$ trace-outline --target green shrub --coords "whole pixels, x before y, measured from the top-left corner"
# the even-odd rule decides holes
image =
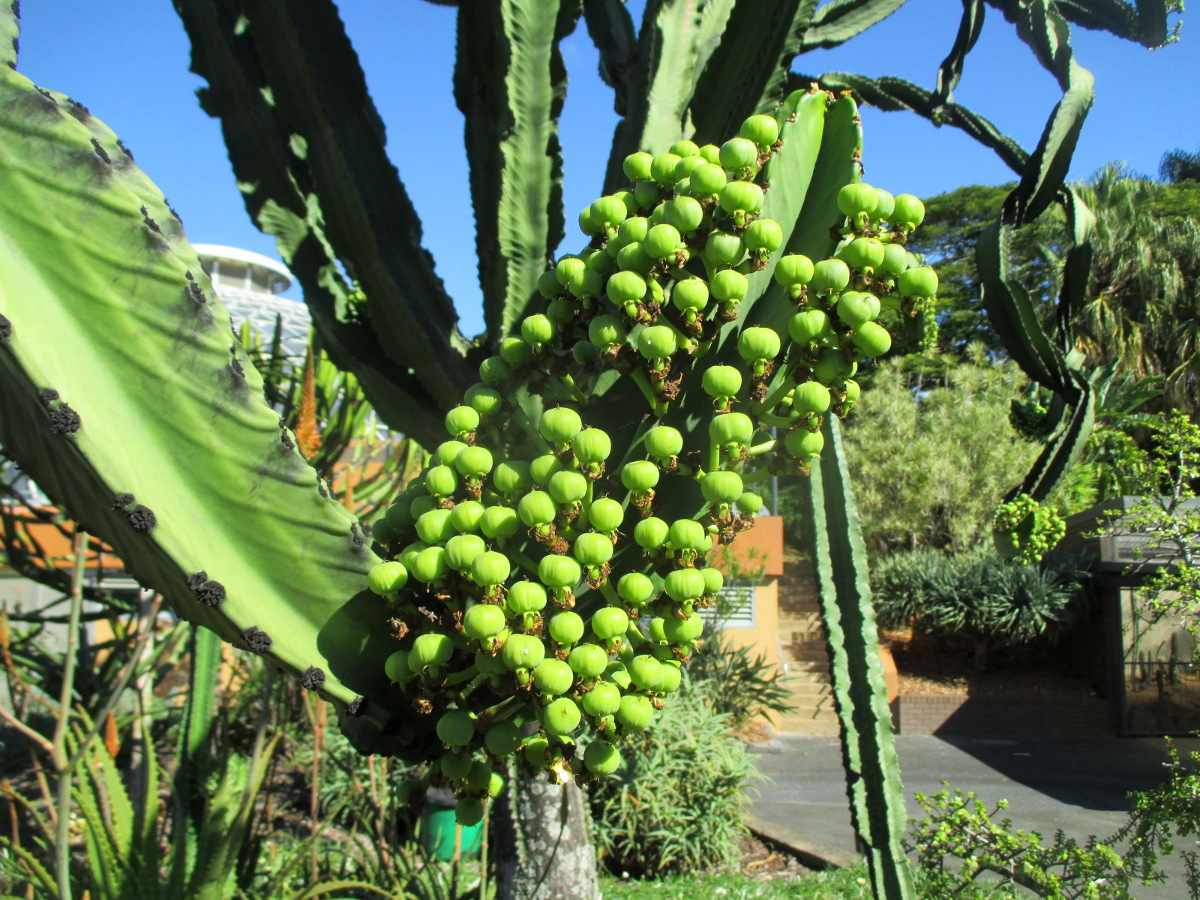
[[[595,840],[598,853],[611,871],[639,876],[676,874],[729,867],[740,859],[740,838],[745,832],[741,795],[749,779],[758,776],[751,756],[742,743],[731,737],[731,717],[713,712],[704,695],[693,687],[685,687],[674,702],[658,714],[651,728],[627,739],[621,746],[623,762],[616,774],[593,784],[590,796]]]
[[[733,647],[722,630],[714,628],[699,646],[688,666],[687,675],[693,687],[707,702],[714,712],[728,716],[733,730],[739,730],[758,716],[766,717],[770,712],[783,713],[790,709],[790,691],[781,683],[780,674],[774,665],[765,662],[765,654],[753,652],[749,647]]]
[[[1083,574],[1075,560],[1058,554],[1036,565],[1011,566],[989,551],[952,556],[927,548],[888,555],[874,566],[871,575],[879,624],[887,629],[910,625],[924,633],[941,637],[960,635],[974,638],[994,647],[1057,639],[1078,624],[1086,610],[1082,589]]]

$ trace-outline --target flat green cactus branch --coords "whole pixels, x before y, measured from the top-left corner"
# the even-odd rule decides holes
[[[390,639],[377,626],[387,617],[382,602],[363,590],[365,573],[375,561],[357,521],[330,496],[262,396],[262,386],[170,208],[110,131],[78,104],[39,88],[9,67],[0,67],[0,403],[0,441],[39,484],[88,530],[109,541],[140,582],[162,592],[180,615],[211,628],[236,644],[265,654],[340,705],[361,715],[357,729],[364,742],[392,719],[391,695],[382,673]]]

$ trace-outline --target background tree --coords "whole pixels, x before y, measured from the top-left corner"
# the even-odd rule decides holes
[[[1014,364],[994,362],[983,356],[983,346],[976,344],[974,360],[964,363],[953,357],[917,355],[889,360],[873,371],[864,391],[864,400],[844,430],[864,538],[873,560],[895,551],[923,547],[962,553],[991,540],[990,518],[1001,498],[1022,476],[1038,453],[1035,444],[1015,437],[1007,417],[1011,398],[1028,389],[1028,381]],[[790,524],[799,505],[794,486],[781,491],[781,506]]]

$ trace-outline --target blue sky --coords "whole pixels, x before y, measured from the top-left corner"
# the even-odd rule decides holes
[[[273,241],[252,227],[241,203],[215,120],[201,112],[193,94],[203,81],[189,72],[189,44],[169,0],[127,0],[121,4],[82,0],[24,0],[19,70],[41,85],[73,96],[115,129],[179,212],[193,241],[238,246],[275,256]],[[482,328],[473,252],[473,221],[462,141],[462,120],[451,98],[455,10],[418,0],[348,0],[340,6],[389,134],[389,151],[423,219],[426,242],[459,309],[465,334]],[[1109,161],[1122,160],[1135,170],[1153,176],[1166,149],[1200,149],[1200,47],[1185,26],[1181,41],[1154,52],[1104,34],[1073,30],[1077,59],[1097,77],[1097,97],[1073,163],[1071,178],[1084,178]],[[913,114],[863,110],[867,180],[890,191],[928,196],[970,183],[999,183],[1012,176],[992,153],[955,130],[934,127]],[[1060,93],[1052,77],[1042,70],[1002,17],[990,8],[983,35],[969,59],[954,99],[987,117],[1029,149]],[[952,42],[962,4],[956,0],[911,0],[897,14],[840,48],[806,54],[796,65],[803,72],[854,71],[873,76],[892,74],[932,88],[938,65]],[[563,45],[571,82],[562,122],[567,220],[597,195],[615,120],[609,91],[596,76],[596,53],[582,25]],[[569,233],[563,249],[573,249],[579,237]]]

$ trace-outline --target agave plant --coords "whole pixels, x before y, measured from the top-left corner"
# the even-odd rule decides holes
[[[805,476],[856,828],[879,896],[912,895],[900,842],[904,813],[866,582],[866,564],[835,418],[855,402],[854,362],[887,351],[888,335],[872,321],[882,301],[918,310],[937,283],[896,249],[919,218],[919,204],[858,185],[862,147],[856,103],[787,74],[799,52],[845,41],[890,14],[897,2],[649,2],[638,30],[621,2],[463,4],[455,92],[464,113],[488,335],[468,342],[420,240],[420,222],[384,150],[383,130],[332,2],[179,0],[208,112],[219,116],[251,217],[277,239],[332,360],[355,376],[382,419],[439,454],[376,537],[334,500],[272,408],[172,211],[110,130],[71,99],[34,86],[16,72],[16,4],[0,11],[0,235],[0,441],[35,479],[186,617],[268,658],[334,703],[344,729],[361,749],[432,761],[469,801],[491,792],[472,772],[519,748],[524,766],[587,779],[612,763],[606,744],[647,717],[591,712],[581,704],[600,676],[569,653],[590,616],[590,646],[602,647],[623,704],[652,712],[664,682],[634,676],[633,659],[681,662],[698,636],[695,611],[716,587],[703,573],[711,539],[735,531],[755,504],[744,487],[772,470]],[[1069,364],[1069,328],[1047,337],[1002,265],[1005,236],[1056,199],[1092,89],[1066,42],[1066,17],[1150,44],[1166,39],[1165,11],[1080,3],[1003,8],[1065,88],[1035,153],[1027,154],[980,118],[952,104],[950,94],[982,22],[983,4],[970,3],[934,93],[841,77],[868,100],[907,105],[973,131],[1023,174],[986,248],[989,305],[1018,362],[1064,400],[1046,452],[1024,488],[1037,499],[1068,465],[1091,424],[1091,386]],[[556,125],[566,81],[558,45],[583,16],[621,113],[602,197],[580,215],[580,251],[549,265],[563,229]],[[1075,280],[1087,267],[1087,210],[1064,194],[1079,246],[1067,255],[1063,322],[1069,322]],[[544,805],[515,803],[518,856],[533,868],[536,825],[553,825]],[[566,697],[537,682],[537,653],[566,656]],[[519,531],[487,533],[471,503],[514,510]],[[541,736],[489,748],[495,721],[522,722]],[[637,540],[642,508],[677,529],[658,542]],[[543,619],[513,598],[540,583],[553,598]],[[575,753],[575,727],[588,715],[600,749]],[[663,634],[629,626],[648,612]]]

